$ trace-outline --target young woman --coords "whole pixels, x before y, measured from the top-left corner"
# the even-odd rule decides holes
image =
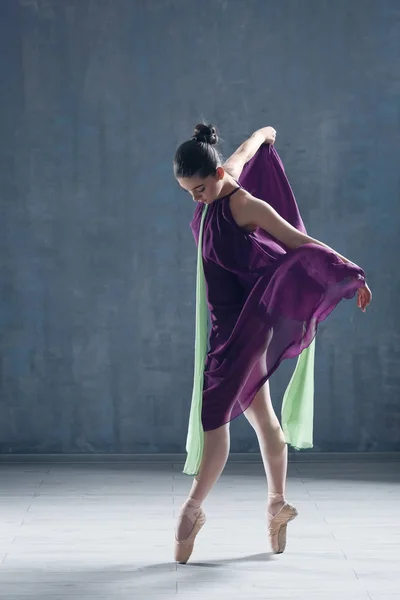
[[[208,205],[203,227],[202,254],[211,322],[209,349],[205,366],[201,416],[204,433],[204,447],[200,468],[179,516],[175,537],[175,561],[186,563],[192,552],[196,535],[206,521],[201,505],[221,474],[228,458],[230,443],[229,422],[243,413],[256,432],[268,482],[267,514],[272,552],[279,553],[285,550],[287,523],[297,515],[296,509],[285,501],[285,490],[287,466],[287,448],[284,435],[271,403],[268,379],[284,358],[298,356],[314,339],[319,322],[326,318],[341,299],[357,296],[357,305],[364,313],[371,300],[371,292],[366,283],[363,270],[319,241],[306,234],[280,160],[273,146],[277,132],[270,127],[257,130],[224,164],[216,146],[218,139],[215,127],[202,124],[195,127],[194,136],[178,148],[174,161],[174,173],[181,187],[190,194],[197,205],[191,226],[198,242],[204,204]],[[251,161],[261,161],[253,188],[264,190],[262,199],[253,195],[238,183]],[[291,212],[277,201],[277,192],[292,198]]]

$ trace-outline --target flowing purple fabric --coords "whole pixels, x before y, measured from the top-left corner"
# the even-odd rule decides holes
[[[257,392],[277,368],[283,359],[297,357],[314,340],[319,322],[325,319],[343,298],[352,298],[365,281],[364,270],[353,264],[346,264],[334,253],[316,244],[308,244],[291,251],[260,228],[251,233],[245,232],[235,223],[230,208],[230,195],[213,202],[208,208],[203,230],[203,263],[211,325],[203,388],[202,421],[204,431],[213,430],[237,417],[247,409]],[[306,231],[281,161],[274,147],[263,145],[244,169],[239,184],[256,197],[268,202],[286,220],[301,231]],[[203,205],[198,203],[191,226],[197,243]]]

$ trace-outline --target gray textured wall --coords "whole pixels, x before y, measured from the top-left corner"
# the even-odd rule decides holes
[[[400,450],[400,332],[398,310],[400,291],[397,262],[399,231],[399,188],[400,6],[398,0],[201,0],[1,0],[0,5],[0,143],[1,361],[0,452],[183,452],[191,391],[193,353],[195,248],[188,225],[194,207],[173,181],[171,162],[176,145],[190,135],[193,126],[202,116],[220,126],[226,155],[256,128],[272,123],[278,130],[278,146],[310,232],[366,268],[375,298],[367,316],[356,310],[354,303],[342,303],[320,330],[317,348],[315,450]],[[232,424],[232,451],[256,450],[256,438],[243,417]],[[284,365],[272,383],[277,408],[293,364]]]

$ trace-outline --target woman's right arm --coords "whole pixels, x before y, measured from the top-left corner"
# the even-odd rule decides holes
[[[224,168],[227,172],[229,174],[236,179],[240,179],[239,178],[245,165],[256,153],[262,144],[274,144],[276,137],[276,130],[271,127],[265,127],[254,132],[251,137],[242,144],[228,159],[224,164]]]

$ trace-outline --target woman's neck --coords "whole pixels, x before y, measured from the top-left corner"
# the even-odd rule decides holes
[[[229,194],[233,191],[238,187],[238,183],[236,181],[232,176],[227,173],[225,173],[222,186],[221,191],[217,199],[223,198]]]

